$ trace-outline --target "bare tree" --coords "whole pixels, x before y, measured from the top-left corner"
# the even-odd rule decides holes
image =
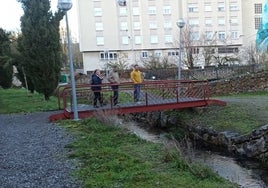
[[[268,53],[266,52],[259,52],[257,55],[257,62],[261,65],[262,65],[264,69],[268,70]]]
[[[211,65],[213,62],[213,54],[215,53],[216,45],[216,32],[213,34],[202,33],[200,39],[200,45],[202,46],[202,50],[201,54],[203,57],[204,61],[204,65],[207,66]]]
[[[230,45],[231,40],[231,36],[227,36],[227,37],[219,39],[218,38],[216,49],[215,47],[215,52],[213,56],[213,58],[215,61],[214,63],[217,65],[223,65],[230,64],[239,63],[239,47],[234,45]]]
[[[72,43],[72,47],[73,59],[75,68],[83,69],[81,68],[83,68],[83,59],[81,51],[80,53],[79,43]]]
[[[110,60],[108,63],[108,67],[110,68],[114,66],[115,65],[117,66],[119,70],[124,70],[128,69],[127,58],[128,60],[127,54],[125,53],[118,53],[117,56],[117,60]]]
[[[244,61],[245,59],[247,63],[250,64],[254,64],[258,63],[258,58],[260,54],[260,51],[259,53],[254,45],[250,45],[243,48],[243,50],[242,57]]]
[[[177,66],[173,63],[171,63],[168,61],[168,57],[166,56],[159,57],[154,55],[150,55],[152,56],[149,56],[149,58],[145,59],[142,60],[144,68],[154,70],[154,69],[158,69],[169,68],[175,67]]]
[[[199,36],[195,36],[195,34],[198,32],[194,32],[193,27],[187,25],[183,28],[181,41],[182,43],[182,49],[184,53],[183,53],[185,56],[185,58],[183,58],[183,64],[185,64],[189,69],[193,69],[194,67],[195,61],[199,59],[199,54],[198,56],[199,50],[199,39],[198,41]]]

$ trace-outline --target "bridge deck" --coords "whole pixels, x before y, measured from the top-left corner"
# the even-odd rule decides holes
[[[197,107],[205,106],[212,104],[225,105],[224,101],[214,100],[209,98],[209,89],[207,81],[188,81],[168,80],[163,81],[148,81],[143,83],[141,89],[141,97],[142,101],[138,103],[133,101],[133,84],[128,82],[120,84],[119,89],[119,105],[114,106],[112,98],[113,93],[111,89],[112,84],[106,83],[102,85],[102,89],[101,91],[106,104],[103,106],[98,108],[94,108],[92,99],[93,95],[90,84],[83,85],[77,85],[76,90],[79,118],[84,118],[92,116],[98,113],[113,114],[123,114],[139,112],[143,112],[158,111],[174,109]],[[61,119],[69,119],[73,118],[72,105],[71,88],[69,84],[58,88],[58,101],[59,109],[63,109],[63,113],[58,114],[50,116],[50,121],[53,121]]]

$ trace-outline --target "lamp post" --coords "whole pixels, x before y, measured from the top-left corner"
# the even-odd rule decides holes
[[[110,56],[109,50],[104,50],[104,56],[106,61],[105,70],[106,77],[108,80],[108,64],[110,60],[109,58]]]
[[[179,31],[179,54],[178,69],[178,80],[181,80],[181,60],[182,62],[181,55],[181,46],[182,48],[181,41],[181,37],[182,39],[181,34],[181,29],[185,26],[185,22],[181,17],[176,23],[177,27],[178,25]]]
[[[73,118],[74,120],[78,120],[79,119],[78,116],[77,104],[76,91],[75,85],[74,72],[73,62],[72,51],[70,38],[69,33],[69,29],[68,20],[67,11],[71,9],[72,7],[72,1],[70,0],[58,0],[58,7],[59,9],[64,11],[65,12],[66,22],[67,35],[68,45],[68,51],[70,67],[71,86],[72,88],[72,109],[74,114]]]

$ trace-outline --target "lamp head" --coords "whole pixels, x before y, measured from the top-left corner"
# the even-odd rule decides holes
[[[67,11],[71,9],[72,7],[72,0],[58,0],[58,6],[57,4],[58,9],[65,11]]]
[[[177,25],[180,29],[184,27],[185,25],[185,20],[184,22],[183,18],[180,18],[176,23]]]

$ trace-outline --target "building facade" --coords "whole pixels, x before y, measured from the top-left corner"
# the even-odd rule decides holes
[[[194,66],[203,66],[208,64],[204,55],[205,46],[212,46],[215,48],[210,52],[222,56],[230,54],[237,57],[242,51],[243,46],[251,44],[255,39],[256,32],[261,22],[261,16],[263,0],[125,0],[77,0],[80,46],[80,50],[83,54],[84,73],[99,68],[105,70],[108,62],[119,62],[131,65],[138,63],[142,64],[142,61],[150,57],[167,57],[168,61],[175,64],[178,60],[179,45],[179,41],[183,41],[182,50],[182,56],[185,62],[187,62],[185,49],[190,47],[185,44],[190,41],[195,53]],[[189,38],[185,38],[179,39],[179,29],[176,24],[178,18],[183,18],[186,24],[180,31],[189,34]]]

